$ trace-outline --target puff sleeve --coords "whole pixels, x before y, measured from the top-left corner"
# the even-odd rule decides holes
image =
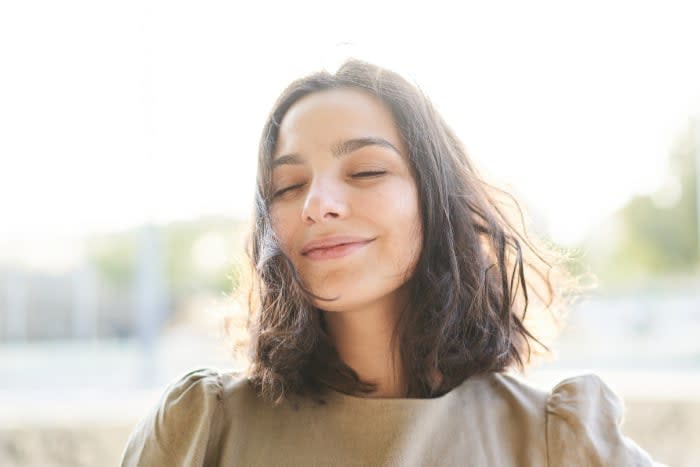
[[[663,464],[654,462],[646,452],[632,440],[624,436],[620,427],[623,418],[624,406],[622,399],[596,375],[591,373],[565,379],[558,383],[548,394],[546,402],[546,437],[548,467],[571,466],[641,466],[667,467]]]
[[[152,409],[136,426],[130,435],[122,455],[121,467],[144,466],[201,466],[213,464],[216,459],[221,428],[222,394],[223,388],[219,372],[213,369],[199,369],[186,374],[168,386],[158,402]]]

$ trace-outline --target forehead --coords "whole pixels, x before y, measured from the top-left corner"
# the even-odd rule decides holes
[[[360,89],[342,88],[337,89],[318,91],[303,97],[292,105],[281,122],[274,156],[291,151],[308,150],[326,150],[339,140],[350,138],[373,137],[381,137],[391,142],[405,154],[402,138],[389,108],[378,98]]]

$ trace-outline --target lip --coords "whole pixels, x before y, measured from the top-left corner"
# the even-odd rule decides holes
[[[361,242],[347,243],[327,248],[321,248],[313,249],[304,255],[305,258],[312,260],[329,260],[343,257],[351,254],[357,250],[362,248],[371,242],[371,240]]]
[[[335,236],[311,241],[305,244],[301,251],[301,255],[307,257],[315,259],[327,258],[343,256],[361,247],[374,240],[373,238],[369,238],[353,236]]]

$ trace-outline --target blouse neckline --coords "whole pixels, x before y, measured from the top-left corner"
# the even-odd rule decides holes
[[[331,398],[342,401],[349,404],[372,406],[413,407],[420,407],[440,404],[447,400],[455,397],[457,393],[464,391],[466,387],[471,385],[478,379],[485,377],[485,374],[475,374],[465,380],[444,394],[433,398],[407,398],[403,397],[397,398],[373,397],[365,397],[347,394],[329,387],[327,389],[327,393]]]

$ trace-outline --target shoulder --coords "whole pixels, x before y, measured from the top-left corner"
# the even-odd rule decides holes
[[[502,392],[510,394],[519,397],[526,395],[533,399],[540,401],[544,401],[547,395],[547,390],[536,385],[526,379],[518,373],[510,372],[498,372],[489,374],[487,379],[493,387]]]
[[[579,424],[604,418],[614,422],[621,422],[624,410],[624,404],[621,398],[597,375],[593,373],[587,373],[566,378],[557,383],[551,390],[547,400],[547,413],[567,420],[573,423]],[[600,410],[604,410],[603,417],[595,415]]]
[[[546,402],[548,395],[548,391],[544,388],[538,386],[516,373],[506,372],[504,373],[492,373],[482,379],[483,383],[489,385],[489,393],[503,404],[505,404],[509,412],[517,411],[528,415],[527,420],[533,424],[542,424],[544,421],[544,413],[543,408]]]
[[[622,433],[621,429],[624,413],[624,404],[622,398],[595,373],[585,373],[561,380],[552,388],[547,396],[545,405],[546,421],[545,427],[549,465],[608,465],[661,466],[662,464],[655,463],[645,451]]]
[[[159,465],[203,465],[209,461],[214,452],[225,414],[222,408],[226,398],[242,389],[245,385],[245,379],[240,373],[208,368],[202,368],[190,372],[174,380],[166,387],[159,400],[146,416],[141,419],[130,435],[122,457],[122,466]]]

